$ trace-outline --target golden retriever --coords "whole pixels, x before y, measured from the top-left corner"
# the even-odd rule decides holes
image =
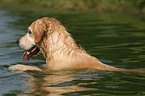
[[[96,58],[90,55],[84,50],[79,46],[77,45],[75,41],[71,36],[72,35],[68,33],[63,25],[57,20],[53,18],[45,17],[44,17],[33,22],[28,29],[28,33],[24,36],[18,40],[18,44],[21,49],[25,50],[23,57],[23,59],[27,61],[32,57],[38,53],[40,51],[46,59],[46,63],[47,69],[59,70],[73,68],[90,68],[102,70],[113,71],[132,71],[126,69],[113,67],[105,64],[100,61]],[[17,64],[19,65],[15,65],[8,68],[11,70],[20,70],[24,71],[29,70],[33,70],[42,71],[42,69],[37,67],[23,65]]]

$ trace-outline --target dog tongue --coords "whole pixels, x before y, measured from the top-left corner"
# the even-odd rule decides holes
[[[30,58],[36,55],[37,55],[37,54],[40,50],[36,45],[32,47],[29,51],[25,51],[23,55],[23,59],[26,61],[30,60],[28,59]]]
[[[29,60],[28,55],[31,53],[27,51],[25,51],[23,55],[23,59],[26,61],[28,61]]]

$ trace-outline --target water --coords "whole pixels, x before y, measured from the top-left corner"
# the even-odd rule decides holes
[[[128,69],[132,69],[145,68],[145,27],[145,23],[143,19],[137,18],[133,16],[129,16],[121,14],[105,13],[96,13],[92,12],[82,13],[78,13],[58,14],[48,13],[44,15],[36,15],[31,12],[19,12],[21,11],[13,12],[5,10],[0,10],[0,95],[3,96],[31,96],[38,95],[43,96],[72,95],[81,95],[88,96],[90,95],[94,96],[98,95],[103,96],[145,96],[145,73],[114,72],[110,72],[92,69],[81,69],[61,71],[55,71],[46,73],[36,72],[13,73],[8,70],[9,66],[17,64],[22,64],[34,66],[38,66],[42,65],[45,66],[45,60],[42,55],[38,57],[27,62],[22,59],[23,51],[18,48],[15,42],[18,38],[24,35],[27,31],[27,27],[35,20],[44,16],[54,17],[63,23],[67,30],[72,34],[74,39],[89,53],[94,56],[98,58],[103,62],[109,65]]]

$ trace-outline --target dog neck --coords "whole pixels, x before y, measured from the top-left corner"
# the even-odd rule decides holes
[[[75,62],[77,57],[76,56],[76,55],[81,54],[85,54],[86,52],[80,47],[78,47],[78,46],[74,40],[71,36],[64,28],[65,27],[61,27],[61,28],[58,29],[60,30],[55,30],[54,32],[47,34],[47,37],[43,39],[43,42],[42,40],[40,47],[41,45],[41,50],[43,54],[46,59],[47,67],[49,68],[53,68],[60,69],[62,67],[68,67],[68,65],[70,65]]]

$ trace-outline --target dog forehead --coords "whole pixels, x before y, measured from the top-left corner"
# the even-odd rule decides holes
[[[39,19],[35,21],[29,26],[34,26],[39,25],[44,23],[44,20]]]
[[[39,19],[35,21],[27,28],[30,30],[35,29],[42,25],[43,23],[44,25],[44,21]]]

